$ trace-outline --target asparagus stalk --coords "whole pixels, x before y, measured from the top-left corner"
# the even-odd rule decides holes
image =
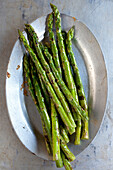
[[[81,121],[81,117],[78,115],[74,113],[74,109],[72,107],[72,111],[75,122],[78,122],[75,124],[77,124],[75,132],[75,143],[74,141],[75,145],[79,145],[80,143],[81,129],[82,124]],[[62,34],[64,42],[66,53],[68,57],[67,47],[68,47],[66,44],[67,37],[67,33],[64,31],[62,31]]]
[[[63,166],[63,161],[61,156],[60,154],[60,159],[58,160],[56,160],[56,165],[58,168],[62,168]]]
[[[51,47],[52,52],[53,56],[53,61],[54,59],[55,66],[58,71],[61,77],[62,75],[62,71],[61,70],[59,58],[58,53],[58,49],[57,48],[55,39],[54,34],[52,30],[53,26],[53,14],[52,13],[50,14],[49,15],[47,22],[48,26],[49,36]]]
[[[75,117],[79,117],[77,118],[78,120],[77,124],[78,124],[75,137],[75,144],[79,145],[80,143],[81,127],[81,120],[80,115],[77,115],[75,114],[77,113],[74,113],[74,110],[73,113],[74,114],[76,115],[76,116],[73,116]],[[56,74],[53,75],[58,77],[57,78],[55,77],[57,79],[59,79],[60,78],[57,73],[58,72],[55,73],[55,71],[56,71],[54,67],[54,63],[52,61],[52,57],[48,51],[48,50],[45,46],[44,52],[49,61],[51,69],[52,69],[53,73],[54,73]],[[63,92],[65,92],[64,90]],[[67,95],[66,97],[68,97]],[[59,84],[59,86],[60,86],[60,85]],[[62,88],[62,90],[63,90],[63,89]]]
[[[55,80],[52,72],[51,71],[49,66],[44,57],[40,48],[40,46],[38,42],[38,39],[36,33],[35,34],[33,27],[27,24],[26,23],[26,27],[27,27],[30,34],[32,35],[35,48],[36,48],[37,54],[47,74],[49,79],[51,82],[53,86],[56,93],[57,93],[58,97],[62,104],[62,106],[63,106],[66,113],[70,121],[74,127],[76,126],[70,110],[68,105],[66,101],[64,96],[60,90],[59,86],[58,86],[56,82],[55,84]]]
[[[50,155],[51,152],[50,147],[50,145],[47,132],[46,129],[45,124],[42,118],[41,119],[42,125],[44,137],[47,150],[47,151]]]
[[[52,126],[52,136],[53,150],[53,160],[59,160],[60,156],[60,142],[59,129],[59,125],[57,113],[55,109],[54,104],[55,103],[51,102],[51,112]]]
[[[61,144],[61,148],[64,153],[70,162],[74,160],[75,160],[75,156],[73,154],[69,149],[64,140],[62,136],[60,135],[61,142],[60,146]]]
[[[75,59],[74,54],[72,50],[72,44],[71,39],[73,38],[74,28],[73,27],[68,31],[66,41],[66,48],[69,56],[71,59],[72,53],[73,55],[73,56]],[[82,127],[81,122],[81,117],[77,115],[76,114],[77,120],[77,124],[75,136],[75,145],[79,145],[80,143],[81,129],[81,125]],[[71,62],[73,68],[73,64],[75,63]],[[77,83],[76,84],[77,86]]]
[[[49,94],[53,100],[54,103],[56,108],[62,119],[62,120],[66,126],[70,134],[72,134],[75,130],[75,129],[72,125],[63,108],[54,91],[46,75],[46,74],[41,65],[35,54],[28,44],[27,41],[22,33],[18,30],[19,35],[21,43],[22,41],[26,49],[29,53],[31,58],[35,64],[36,68],[37,68],[37,72],[40,74],[42,79],[45,84]],[[53,80],[52,83],[53,85]]]
[[[43,46],[42,42],[39,42],[39,45],[42,52],[44,50],[44,46]],[[48,44],[47,41],[46,44]],[[31,34],[30,36],[32,37]],[[37,38],[38,38],[38,37],[37,36]]]
[[[53,13],[49,14],[47,22],[48,26],[49,36],[51,48],[53,56],[53,61],[54,59],[55,66],[58,71],[60,76],[62,77],[62,71],[60,65],[59,56],[58,55],[58,51],[54,35],[53,30],[52,32],[53,26],[53,14],[51,14]],[[62,133],[61,133],[65,140],[68,140],[65,142],[69,142],[69,139],[64,128],[62,126]]]
[[[68,143],[69,142],[68,133],[66,126],[65,127],[61,126],[60,127],[61,132],[60,130],[60,132],[66,143]],[[44,51],[44,47],[42,43],[40,47],[42,50],[43,51]],[[48,95],[46,91],[45,92],[45,93],[48,99]],[[62,124],[63,123],[61,119],[60,120],[59,122]],[[49,103],[48,104],[49,106]]]
[[[60,153],[60,140],[59,127],[58,116],[54,106],[54,104],[55,103],[51,102],[51,112],[52,126],[52,136],[53,150],[53,160],[59,160],[61,158]]]
[[[61,21],[60,14],[56,6],[52,4],[50,4],[52,9],[54,13],[55,18],[55,22],[56,32],[58,40],[58,44],[60,53],[61,61],[62,61],[62,65],[64,72],[65,79],[68,87],[72,95],[77,102],[78,102],[78,96],[76,90],[76,88],[72,74],[70,66],[66,53],[64,44],[63,39],[61,25]]]
[[[64,166],[66,170],[73,170],[73,169],[70,163],[66,157],[65,156],[63,152],[61,152],[61,154]]]
[[[40,76],[41,75],[38,75],[41,86],[43,93],[45,101],[46,104],[49,105],[49,96],[47,92],[46,88]],[[29,44],[33,51],[35,52],[35,49],[32,36],[31,36],[26,28],[24,28],[27,34],[27,37],[29,41]],[[43,49],[44,48],[41,42],[40,44],[40,48]],[[38,37],[37,36],[37,38],[38,38]],[[34,67],[35,67],[35,66],[34,65]]]
[[[33,83],[35,90],[36,95],[39,105],[42,115],[44,122],[48,133],[48,137],[51,145],[52,138],[51,133],[51,125],[50,118],[47,111],[44,101],[44,98],[43,98],[39,84],[37,80],[37,73],[31,60],[31,73],[33,81]]]
[[[62,31],[62,36],[63,38],[64,44],[65,46],[65,42],[67,35],[68,34],[64,31]]]
[[[77,65],[74,54],[72,48],[72,43],[71,41],[74,35],[74,27],[73,27],[68,31],[67,36],[66,42],[67,46],[67,49],[69,56],[71,64],[73,68],[75,81],[76,82],[77,90],[79,98],[79,100],[81,107],[85,110],[87,117],[88,115],[88,108],[85,95],[84,90],[81,79],[79,71]],[[83,139],[88,139],[89,137],[88,122],[89,121],[85,121],[83,125],[82,138]]]
[[[53,31],[52,32],[53,26],[53,14],[51,14],[53,13],[49,14],[47,22],[48,25],[49,37],[52,51],[54,63],[57,70],[60,76],[62,77],[62,72],[59,59],[57,46],[56,43]],[[66,129],[62,127],[61,133],[64,138],[64,139],[66,142],[67,144],[69,141],[69,140],[68,136],[66,132]]]
[[[65,128],[62,127],[62,125],[60,125],[60,133],[64,140],[66,144],[67,143],[69,142],[69,138],[66,132]]]
[[[40,74],[38,74],[39,79],[43,93],[45,101],[45,102],[47,105],[48,106],[50,102],[49,95],[45,86],[41,78]],[[34,65],[34,67],[35,67],[35,66]]]
[[[81,132],[81,128],[82,124],[81,123],[81,119],[79,115],[78,117],[80,118],[78,118],[76,130],[75,135],[75,140],[74,144],[76,145],[80,145],[80,140]]]
[[[52,60],[52,57],[50,53],[49,53],[47,48],[45,46],[44,51],[44,53],[47,58],[49,62],[50,68],[51,68],[54,75],[58,84],[60,87],[62,91],[65,95],[67,99],[71,105],[75,110],[78,115],[80,115],[84,122],[85,119],[88,120],[88,118],[86,114],[86,113],[75,100],[70,92],[66,86],[64,82],[58,73],[58,71],[56,69]]]
[[[41,117],[42,124],[44,136],[45,141],[47,150],[50,155],[50,149],[51,151],[49,143],[48,140],[49,142],[47,130],[43,119],[42,114],[39,108],[38,104],[34,91],[33,86],[30,75],[29,63],[27,54],[25,54],[24,57],[24,62],[23,60],[24,66],[24,71],[26,75],[28,86],[31,96],[34,102],[39,113]]]
[[[35,48],[33,42],[33,40],[32,35],[31,37],[27,29],[25,27],[24,29],[27,34],[27,38],[29,42],[30,47],[31,47],[35,54]]]
[[[61,75],[61,70],[58,54],[58,52],[55,39],[54,34],[52,30],[53,24],[53,14],[51,14],[53,13],[49,14],[47,22],[48,26],[49,36],[51,48],[53,56],[53,59],[56,67],[60,75]],[[55,110],[54,105],[55,104],[51,103],[51,110]]]
[[[78,98],[77,92],[76,88],[72,74],[69,62],[67,57],[66,54],[65,48],[63,40],[61,25],[61,21],[60,14],[56,6],[55,6],[51,4],[52,10],[53,10],[56,21],[55,23],[57,36],[58,40],[58,42],[60,53],[61,58],[65,77],[65,79],[69,89],[73,96],[77,103],[78,101],[79,103]],[[77,126],[77,129],[76,134],[77,132],[75,139],[75,144],[80,144],[81,125],[80,127],[81,123],[80,122],[81,120],[79,115],[79,126]]]
[[[58,43],[60,51],[61,59],[63,64],[62,64],[63,66],[65,78],[66,81],[69,89],[73,96],[76,101],[78,102],[78,97],[76,88],[73,77],[71,71],[71,70],[68,59],[66,55],[65,47],[64,45],[62,33],[61,26],[61,21],[60,14],[56,6],[55,6],[51,4],[52,10],[53,10],[56,21],[55,24],[56,22],[56,29],[58,41]],[[81,129],[80,122],[81,120],[79,116],[79,126],[77,128],[75,142],[75,144],[79,144],[80,142],[80,135]]]

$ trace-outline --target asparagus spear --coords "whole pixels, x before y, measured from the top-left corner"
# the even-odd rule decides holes
[[[29,42],[30,47],[31,47],[35,54],[35,48],[33,42],[33,40],[32,35],[31,37],[27,29],[25,27],[24,29],[27,34],[27,38]]]
[[[80,143],[81,129],[81,117],[78,115],[74,113],[74,109],[72,107],[72,111],[74,119],[77,123],[77,126],[75,132],[75,145],[79,145]],[[68,57],[67,47],[66,43],[67,37],[67,33],[64,31],[62,31],[62,34],[64,42],[66,53]]]
[[[74,81],[71,70],[70,65],[68,59],[66,55],[66,53],[63,40],[61,27],[61,21],[60,14],[56,6],[55,6],[51,4],[52,10],[53,10],[56,21],[55,24],[56,22],[56,30],[58,39],[58,43],[60,51],[61,58],[63,65],[64,72],[65,78],[66,81],[69,89],[73,96],[75,100],[79,103],[78,98],[76,87]],[[80,136],[81,128],[80,124],[81,126],[81,121],[80,116],[78,116],[79,120],[78,124],[80,125],[78,126],[77,127],[77,128],[75,140],[75,144],[80,144]]]
[[[60,126],[60,130],[62,130],[60,132],[62,136],[66,143],[70,142],[69,141],[69,138],[67,134],[67,130],[65,126],[65,128],[62,126]],[[48,94],[42,81],[41,77],[39,77],[39,78],[41,82],[42,88],[44,86],[43,90],[45,95],[45,98],[49,99],[49,95]],[[49,105],[49,101],[51,100],[48,100],[47,105]],[[62,121],[61,119],[60,121]],[[39,76],[40,76],[40,75],[39,74]],[[55,109],[55,108],[54,107],[54,109]]]
[[[23,60],[24,66],[24,71],[26,75],[28,85],[31,96],[34,102],[39,113],[41,117],[42,124],[44,136],[47,150],[50,155],[50,146],[48,141],[49,141],[48,137],[47,133],[48,135],[47,130],[43,119],[42,114],[39,108],[38,104],[34,91],[33,86],[30,75],[29,63],[27,54],[25,54],[24,57],[24,62]]]
[[[61,154],[64,166],[66,170],[73,170],[73,169],[69,161],[68,162],[68,158],[67,160],[63,152],[61,152]]]
[[[59,74],[62,78],[62,71],[60,65],[59,56],[58,55],[58,51],[54,35],[53,30],[52,32],[53,26],[53,14],[51,14],[53,13],[49,14],[47,22],[48,26],[49,36],[51,47],[52,52],[53,56],[53,58],[55,65],[56,68],[59,73]],[[61,134],[65,140],[67,144],[69,141],[69,139],[65,130],[67,130],[62,127]]]
[[[58,49],[57,48],[55,39],[54,34],[52,30],[53,26],[53,14],[52,13],[50,14],[49,15],[47,22],[48,26],[49,36],[51,47],[52,52],[53,56],[53,61],[54,59],[55,66],[58,71],[61,77],[62,75],[62,71],[61,70],[59,58],[58,53]]]
[[[38,75],[41,86],[43,93],[45,101],[46,104],[49,105],[49,96],[47,92],[46,88],[40,76],[41,75]],[[29,44],[33,51],[35,52],[35,49],[32,36],[31,36],[26,28],[24,28],[27,34],[27,37],[29,41]],[[40,45],[41,49],[43,49],[44,48],[41,42]],[[38,38],[38,37],[37,36],[37,38]],[[35,67],[35,66],[34,65],[34,67]]]
[[[63,166],[63,161],[61,156],[60,154],[60,159],[55,161],[56,162],[56,166],[59,168],[62,168]]]
[[[72,74],[70,66],[65,50],[63,39],[61,25],[61,21],[60,14],[56,6],[52,4],[50,4],[53,11],[54,12],[55,20],[56,34],[57,32],[58,43],[60,54],[61,59],[64,72],[65,79],[68,87],[72,95],[77,102],[78,102],[78,98],[76,90],[76,88]]]
[[[72,60],[70,61],[72,61],[74,59],[74,60],[76,63],[75,59],[74,54],[72,50],[72,44],[71,40],[73,37],[74,32],[74,28],[73,27],[68,31],[66,41],[66,48],[69,56],[71,59],[73,54],[73,58]],[[76,115],[76,116],[75,120],[77,117],[77,124],[75,136],[75,145],[79,145],[80,143],[81,129],[81,125],[82,127],[81,122],[81,117]],[[72,62],[71,63],[73,68],[73,62]],[[77,83],[76,84],[77,86]]]
[[[74,35],[74,27],[73,27],[68,31],[67,36],[66,42],[67,46],[67,49],[70,59],[71,64],[73,68],[75,81],[76,82],[77,90],[78,94],[81,107],[85,110],[87,117],[88,115],[88,108],[85,95],[84,90],[81,79],[79,71],[77,65],[74,54],[72,48],[72,43],[71,41]],[[82,139],[88,139],[89,137],[88,122],[89,121],[85,121],[83,127],[82,135]]]
[[[61,70],[58,54],[58,52],[55,39],[54,34],[52,30],[53,24],[53,14],[51,14],[53,13],[49,14],[47,22],[48,26],[49,36],[51,48],[53,56],[53,59],[56,67],[60,75],[61,75]],[[51,107],[52,105],[51,110],[55,110],[54,105],[55,104],[51,103]]]
[[[81,119],[82,118],[78,115],[74,113],[74,109],[72,107],[72,111],[75,122],[77,122],[77,126],[75,132],[75,145],[79,145],[80,143],[81,129],[82,124]],[[66,43],[67,37],[67,33],[64,31],[62,31],[62,34],[64,42],[66,53],[68,57],[67,47]]]
[[[60,133],[66,143],[70,142],[69,141],[69,138],[66,132],[66,129],[62,127],[64,126],[60,125]]]
[[[74,116],[76,121],[76,117],[78,120],[77,124],[78,124],[76,129],[75,142],[76,145],[79,145],[80,143],[81,128],[81,120],[80,115],[78,115],[75,113],[74,112],[73,110],[74,115],[75,114]],[[49,61],[50,65],[51,68],[54,74],[55,78],[60,80],[61,79],[58,75],[57,71],[55,70],[54,63],[52,61],[52,57],[48,51],[48,50],[45,46],[44,52]],[[62,87],[59,85],[61,88],[64,93],[67,91],[63,91],[64,87],[63,90]],[[66,97],[68,97],[67,95]]]
[[[37,68],[37,72],[40,74],[42,79],[45,84],[49,94],[53,100],[54,103],[56,108],[62,119],[62,120],[66,126],[68,130],[70,133],[71,135],[75,130],[75,129],[72,125],[63,108],[54,91],[46,75],[46,74],[41,65],[35,54],[28,44],[27,41],[22,33],[18,30],[19,35],[21,43],[22,41],[26,49],[29,53],[31,58],[35,64],[36,68]]]
[[[52,126],[52,136],[53,150],[53,160],[59,160],[61,158],[60,153],[60,140],[59,127],[58,116],[54,106],[54,104],[55,103],[51,102],[51,112]]]
[[[53,75],[48,64],[45,59],[40,48],[40,44],[39,46],[37,35],[34,31],[33,27],[30,25],[26,24],[26,28],[27,28],[29,33],[32,35],[35,48],[36,48],[37,54],[47,74],[49,79],[51,82],[53,86],[56,93],[57,93],[58,97],[62,104],[62,106],[63,106],[66,113],[70,121],[74,127],[76,126],[70,110],[68,105],[66,101],[64,96],[60,90],[58,85],[57,84],[56,82],[55,84],[55,80]]]
[[[39,79],[43,93],[45,101],[45,102],[47,105],[48,106],[50,102],[49,95],[45,86],[41,78],[40,74],[38,74]],[[35,66],[34,65],[34,67],[35,67]]]
[[[62,36],[63,38],[64,44],[65,46],[65,42],[67,35],[68,34],[64,31],[62,31]]]
[[[64,140],[62,136],[60,134],[61,143],[61,147],[62,151],[63,151],[70,162],[74,160],[75,160],[75,156],[73,154],[69,149]]]
[[[47,132],[46,129],[45,124],[42,118],[41,119],[42,125],[44,137],[47,150],[47,151],[50,155],[51,150],[50,149],[50,145]]]
[[[60,157],[60,142],[59,129],[59,125],[57,113],[55,109],[54,104],[55,103],[51,102],[51,112],[52,126],[52,136],[53,150],[53,160],[58,160]]]
[[[54,34],[52,30],[53,26],[53,14],[51,14],[53,13],[49,14],[47,22],[48,25],[49,37],[52,51],[54,63],[55,63],[55,66],[61,77],[62,77],[62,70],[61,70],[59,58],[58,53],[58,49],[57,48],[55,39]],[[63,137],[67,144],[69,141],[69,140],[68,136],[66,132],[66,128],[63,128],[62,126],[61,133]],[[43,48],[43,51],[44,49],[41,45],[41,48]]]
[[[47,111],[44,101],[44,98],[43,98],[39,84],[37,80],[37,73],[31,60],[31,73],[33,81],[33,85],[34,85],[36,95],[39,105],[42,115],[44,122],[48,133],[48,137],[51,145],[52,138],[51,133],[51,125],[50,118]],[[52,148],[52,145],[51,146]]]
[[[50,68],[51,68],[54,75],[58,84],[65,95],[67,99],[71,105],[75,110],[78,115],[80,115],[83,120],[85,119],[89,119],[88,118],[85,112],[75,100],[70,92],[66,86],[64,82],[58,73],[58,71],[56,69],[52,60],[52,56],[51,55],[48,51],[47,47],[44,48],[44,53],[47,58],[49,62]]]

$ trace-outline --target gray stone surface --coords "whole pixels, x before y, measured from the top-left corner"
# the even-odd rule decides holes
[[[93,142],[89,145],[87,149],[77,156],[77,158],[72,164],[74,169],[80,170],[84,169],[85,170],[102,170],[113,170],[113,107],[113,0],[70,0],[72,1],[64,0],[52,0],[54,1],[46,0],[0,0],[0,170],[40,170],[38,169],[47,170],[51,170],[56,169],[54,162],[50,161],[46,161],[37,157],[29,152],[22,144],[18,139],[13,130],[9,119],[7,110],[6,106],[5,95],[5,76],[8,62],[11,51],[15,42],[17,38],[17,30],[18,28],[22,30],[25,22],[31,22],[40,16],[45,15],[51,11],[49,4],[51,2],[57,5],[60,11],[61,12],[73,16],[77,18],[88,26],[97,39],[101,47],[104,57],[107,69],[108,79],[108,100],[104,119],[100,129],[98,133]]]

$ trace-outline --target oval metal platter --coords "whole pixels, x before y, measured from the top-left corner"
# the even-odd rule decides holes
[[[81,146],[75,146],[73,142],[74,140],[74,136],[73,134],[72,139],[68,146],[74,154],[77,155],[80,153],[89,145],[96,135],[98,131],[103,118],[106,104],[107,96],[107,74],[105,65],[104,58],[99,45],[93,34],[91,32],[84,24],[77,20],[75,21],[72,17],[62,14],[61,13],[62,25],[62,30],[68,31],[74,24],[75,28],[75,37],[73,40],[73,49],[80,73],[82,80],[87,100],[89,108],[89,115],[90,119],[89,124],[90,140],[81,141]],[[20,88],[23,82],[23,53],[21,45],[18,39],[17,40],[12,51],[9,62],[7,71],[7,75],[10,74],[10,78],[6,77],[6,98],[9,115],[12,125],[18,137],[23,144],[28,149],[33,153],[42,158],[48,160],[52,160],[52,157],[48,155],[45,145],[42,130],[40,117],[32,100],[30,96],[25,97],[23,93],[23,89]],[[38,35],[40,41],[48,38],[48,34],[46,28],[46,22],[47,16],[43,16],[34,21],[31,25],[33,26],[35,30]],[[27,37],[25,33],[23,34]]]

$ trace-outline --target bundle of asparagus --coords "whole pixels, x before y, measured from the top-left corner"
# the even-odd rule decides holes
[[[75,157],[66,144],[69,142],[69,136],[75,132],[75,145],[80,145],[80,139],[89,139],[88,122],[88,109],[87,105],[84,91],[81,79],[75,58],[74,54],[72,50],[72,41],[74,34],[74,26],[66,33],[62,32],[61,25],[61,21],[60,14],[56,6],[52,4],[50,4],[53,11],[49,16],[47,20],[48,28],[50,43],[50,48],[49,50],[47,44],[45,45],[39,42],[38,37],[31,25],[25,23],[25,29],[29,41],[29,45],[28,43],[23,34],[23,33],[18,30],[20,40],[23,44],[27,51],[24,55],[23,63],[24,65],[24,72],[26,76],[29,89],[32,98],[34,102],[41,117],[43,130],[45,141],[46,147],[49,154],[52,152],[53,158],[56,162],[56,167],[63,167],[64,164],[66,170],[73,169],[69,161],[74,161]],[[58,48],[55,38],[53,30],[53,18],[55,18],[55,24],[56,32],[58,43]],[[73,70],[73,74],[72,75],[71,65]],[[48,106],[51,101],[51,107]],[[59,48],[59,53],[57,52]],[[70,58],[68,61],[68,57]]]

